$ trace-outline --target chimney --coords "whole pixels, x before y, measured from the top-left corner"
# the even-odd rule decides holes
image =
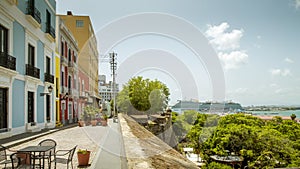
[[[73,11],[67,11],[67,15],[73,15],[72,12]]]

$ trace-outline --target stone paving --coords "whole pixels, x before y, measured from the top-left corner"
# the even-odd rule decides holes
[[[110,120],[108,126],[95,126],[75,127],[71,128],[51,133],[47,135],[31,140],[27,142],[10,148],[10,150],[17,150],[27,146],[33,145],[37,145],[41,141],[45,139],[54,139],[57,143],[56,150],[67,150],[72,148],[77,145],[76,153],[79,148],[84,149],[91,150],[90,161],[91,166],[86,168],[96,168],[91,164],[98,160],[94,157],[97,157],[97,153],[101,152],[102,146],[105,142],[108,134],[110,130],[110,123],[114,123]],[[73,159],[73,164],[74,168],[79,168],[78,165],[77,155],[75,152]],[[60,164],[58,163],[56,169],[67,169],[66,165]],[[52,169],[55,163],[52,163]],[[4,168],[1,165],[0,168]]]

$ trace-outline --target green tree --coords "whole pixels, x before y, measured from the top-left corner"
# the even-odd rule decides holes
[[[243,157],[243,166],[248,166],[248,168],[255,168],[294,167],[300,165],[300,141],[298,141],[300,136],[300,124],[290,120],[284,120],[280,117],[275,117],[271,120],[267,122],[261,120],[255,117],[241,114],[226,115],[220,119],[219,124],[214,131],[214,133],[201,145],[201,149],[204,154],[204,158],[210,164],[212,160],[208,157],[215,154],[220,155],[224,155],[226,149],[238,155]],[[196,129],[196,126],[194,131],[193,129],[187,134],[191,140],[191,143],[195,144],[196,139],[200,133],[200,139],[203,132]]]
[[[232,167],[228,165],[215,162],[213,162],[209,164],[208,165],[203,167],[205,169],[232,169]]]
[[[132,113],[137,112],[145,112],[149,114],[157,113],[158,111],[162,111],[167,107],[169,99],[169,94],[170,96],[169,90],[166,85],[161,82],[157,80],[144,79],[140,76],[130,79],[123,87],[123,89],[119,94],[117,98],[117,105],[120,110],[120,111]]]

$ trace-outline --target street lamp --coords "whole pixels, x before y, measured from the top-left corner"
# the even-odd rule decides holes
[[[40,93],[40,97],[41,96],[47,95],[52,93],[53,87],[50,85],[48,88],[48,93]]]

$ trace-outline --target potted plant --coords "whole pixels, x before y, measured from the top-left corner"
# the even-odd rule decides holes
[[[83,127],[85,123],[84,121],[80,119],[78,122],[78,126],[81,127]]]
[[[84,115],[87,122],[87,124],[93,124],[91,125],[95,124],[94,118],[95,120],[95,115],[97,112],[99,110],[94,107],[89,105],[85,107],[84,108]]]
[[[101,122],[102,127],[103,126],[107,126],[107,124],[108,116],[105,114],[103,114],[103,118]]]
[[[78,161],[78,165],[81,166],[87,166],[89,165],[90,151],[89,151],[85,149],[79,149],[77,152]]]

